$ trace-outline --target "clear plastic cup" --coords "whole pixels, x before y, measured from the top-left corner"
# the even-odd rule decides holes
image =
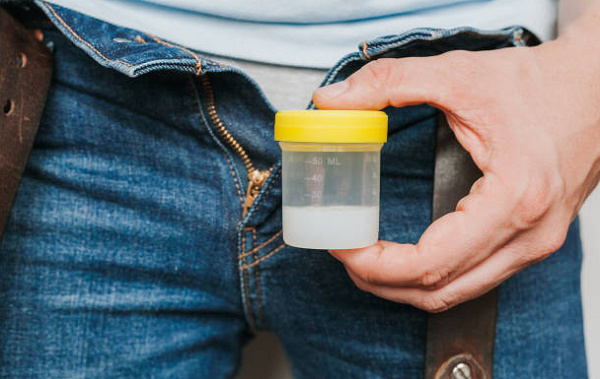
[[[285,243],[292,246],[314,249],[348,249],[370,246],[378,240],[379,224],[380,166],[380,151],[387,137],[387,117],[384,112],[368,111],[314,111],[282,111],[277,114],[275,123],[276,137],[282,149],[283,237]]]

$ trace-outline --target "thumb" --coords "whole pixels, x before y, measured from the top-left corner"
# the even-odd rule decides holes
[[[442,75],[443,66],[439,62],[442,57],[428,57],[426,58],[382,58],[369,63],[343,81],[317,89],[313,94],[313,102],[319,109],[369,109],[378,110],[390,105],[397,107],[424,103],[428,103],[442,109],[446,108],[444,104],[446,90],[447,75]]]

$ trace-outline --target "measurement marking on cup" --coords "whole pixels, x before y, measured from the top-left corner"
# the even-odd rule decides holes
[[[327,157],[327,165],[330,166],[341,166],[341,162],[339,161],[339,157]]]
[[[305,161],[304,163],[308,165],[321,166],[323,165],[323,157],[314,157],[309,160]]]
[[[324,162],[323,157],[314,157],[310,159],[303,162],[306,163],[304,164],[315,166],[322,166]],[[342,166],[342,162],[341,162],[339,157],[337,156],[333,156],[335,157],[326,157],[326,165],[331,166]]]
[[[305,181],[309,182],[322,183],[323,181],[323,174],[314,174],[314,175],[307,177],[304,178]]]

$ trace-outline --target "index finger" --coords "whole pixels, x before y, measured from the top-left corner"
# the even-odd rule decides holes
[[[451,98],[449,91],[453,90],[452,78],[448,73],[447,57],[454,52],[431,57],[383,58],[370,62],[343,81],[317,89],[313,95],[313,100],[316,106],[321,109],[381,109],[389,105],[397,107],[423,103],[429,103],[445,110],[447,99]]]

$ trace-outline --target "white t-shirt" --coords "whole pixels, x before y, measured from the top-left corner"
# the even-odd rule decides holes
[[[114,24],[151,33],[163,39],[211,54],[259,62],[298,67],[328,68],[345,55],[356,50],[360,42],[380,36],[398,34],[417,27],[451,28],[462,26],[470,26],[482,29],[496,29],[514,25],[522,25],[533,31],[543,40],[551,39],[554,35],[557,12],[557,0],[328,0],[125,0],[50,0],[49,2],[75,10]]]

